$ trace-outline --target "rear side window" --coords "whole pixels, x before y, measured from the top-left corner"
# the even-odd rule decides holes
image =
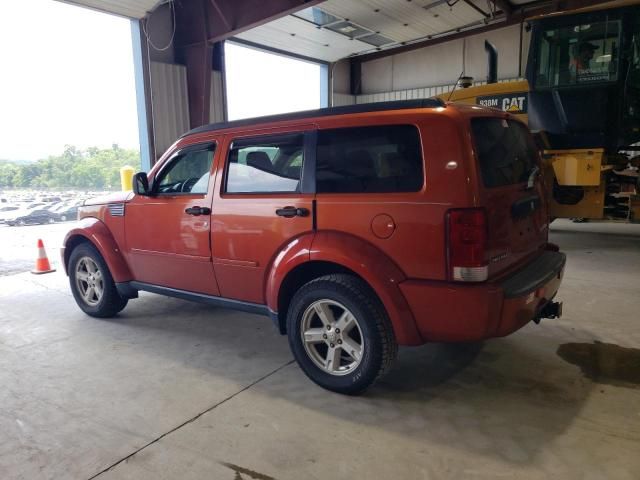
[[[226,193],[273,193],[277,192],[294,193],[299,191],[304,157],[303,134],[286,135],[247,139],[241,139],[233,142],[229,154],[226,182]]]
[[[526,182],[533,168],[537,163],[537,149],[526,127],[517,121],[498,118],[476,118],[471,120],[472,131],[476,147],[476,153],[479,163],[483,182],[485,187],[490,188],[503,186]]]
[[[357,193],[410,192],[419,191],[423,184],[423,164],[418,130],[415,126],[405,125],[392,125],[322,130],[318,131],[317,155],[316,188],[318,193]]]

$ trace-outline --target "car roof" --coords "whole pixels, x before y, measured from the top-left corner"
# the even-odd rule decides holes
[[[397,110],[427,108],[436,108],[446,106],[445,102],[437,98],[381,102],[333,107],[274,115],[251,118],[226,122],[215,123],[198,127],[187,132],[179,138],[182,138],[196,134],[220,130],[249,126],[256,126],[269,123],[292,120],[302,120],[320,117],[361,113]]]

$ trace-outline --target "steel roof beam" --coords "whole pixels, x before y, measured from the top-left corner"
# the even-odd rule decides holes
[[[494,5],[504,13],[507,18],[508,18],[513,14],[514,8],[512,4],[507,0],[490,0]]]

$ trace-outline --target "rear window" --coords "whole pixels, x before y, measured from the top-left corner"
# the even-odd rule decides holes
[[[515,184],[527,181],[532,170],[537,163],[537,149],[526,127],[518,121],[498,118],[476,118],[471,121],[472,130],[476,148],[476,153],[479,163],[484,186],[490,188]]]
[[[418,129],[413,125],[392,125],[321,130],[318,132],[316,177],[318,193],[365,193],[388,192],[408,192],[419,191],[423,184],[423,166]]]

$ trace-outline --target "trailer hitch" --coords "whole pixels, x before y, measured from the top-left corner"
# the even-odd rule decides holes
[[[554,319],[562,317],[562,309],[563,305],[562,302],[555,302],[551,301],[546,303],[542,309],[537,313],[533,320],[538,325],[542,319]]]

